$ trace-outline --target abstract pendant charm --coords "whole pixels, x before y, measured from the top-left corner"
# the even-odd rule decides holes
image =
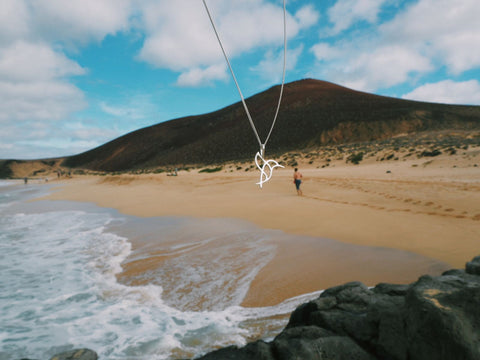
[[[284,168],[284,167],[274,160],[265,160],[263,157],[264,151],[264,147],[263,145],[261,151],[256,153],[255,160],[256,165],[260,171],[260,181],[256,184],[260,186],[261,189],[263,184],[264,183],[270,180],[273,174],[273,170],[275,167],[279,167]],[[263,164],[264,165],[260,166],[259,162],[259,158]]]
[[[287,41],[286,18],[287,14],[286,7],[286,0],[283,0],[283,35],[284,40],[283,59],[283,67],[282,80],[279,97],[274,117],[268,134],[266,137],[265,142],[262,143],[252,118],[249,111],[241,90],[226,52],[224,48],[213,19],[207,5],[206,0],[202,0],[219,44],[222,51],[231,74],[236,86],[248,119],[255,136],[261,148],[255,157],[255,163],[261,172],[260,176],[260,180],[257,184],[262,188],[263,183],[269,181],[272,176],[273,170],[276,167],[284,167],[274,160],[264,160],[265,146],[269,139],[274,127],[279,111],[282,98],[285,81],[286,65]],[[258,163],[261,158],[262,166]]]

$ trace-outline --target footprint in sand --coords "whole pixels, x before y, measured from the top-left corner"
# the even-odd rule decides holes
[[[448,212],[452,212],[455,210],[451,208],[447,208],[449,209],[445,209],[444,211]]]
[[[480,214],[476,214],[478,215],[473,216],[473,220],[475,220],[480,221]]]
[[[434,203],[430,201],[428,202],[427,203],[426,201],[425,206],[430,206],[434,205]]]

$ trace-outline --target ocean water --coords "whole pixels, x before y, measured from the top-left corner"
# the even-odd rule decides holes
[[[178,218],[158,218],[142,219],[122,215],[115,211],[81,203],[42,200],[32,201],[51,191],[50,185],[28,184],[12,181],[0,181],[0,360],[27,358],[46,359],[59,352],[85,346],[96,351],[102,359],[170,359],[195,357],[221,346],[242,345],[253,338],[269,339],[281,330],[287,322],[289,313],[299,304],[316,297],[319,293],[308,294],[288,300],[276,306],[260,308],[242,308],[240,304],[257,272],[271,259],[275,250],[267,240],[275,234],[231,220],[204,222]],[[118,277],[126,260],[133,264],[142,264],[147,258],[150,262],[156,256],[161,257],[161,262],[147,271],[135,272],[119,281]],[[138,251],[132,251],[132,242],[137,243]],[[155,242],[155,254],[148,248]]]

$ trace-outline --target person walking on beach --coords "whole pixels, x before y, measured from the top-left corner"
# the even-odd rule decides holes
[[[301,180],[303,176],[302,175],[298,170],[298,168],[295,168],[293,177],[294,179],[294,183],[296,187],[297,193],[299,196],[303,195],[302,191],[300,188],[300,186],[302,182],[302,180]]]

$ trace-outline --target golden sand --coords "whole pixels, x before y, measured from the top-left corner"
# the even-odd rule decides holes
[[[297,196],[292,180],[293,169],[275,169],[272,180],[259,189],[256,184],[259,172],[236,170],[236,165],[226,166],[223,171],[212,173],[200,173],[196,170],[180,171],[177,177],[161,174],[102,176],[82,176],[62,181],[62,186],[48,198],[92,202],[100,206],[118,209],[122,213],[139,216],[178,216],[236,218],[247,220],[265,229],[277,229],[289,234],[306,235],[295,242],[279,241],[275,258],[257,274],[243,303],[248,306],[271,305],[289,297],[314,291],[346,281],[360,280],[371,286],[381,282],[411,282],[428,269],[428,265],[397,267],[391,272],[388,263],[366,266],[350,255],[344,258],[335,255],[318,245],[314,238],[330,238],[344,243],[402,250],[446,263],[450,267],[462,268],[467,260],[480,253],[480,166],[479,150],[471,153],[468,159],[441,156],[433,160],[419,159],[392,162],[365,161],[358,165],[347,164],[343,161],[333,162],[327,168],[319,168],[300,162],[299,167],[305,179],[302,185],[304,196]],[[126,267],[126,271],[142,271],[155,264],[145,263],[137,270]]]

